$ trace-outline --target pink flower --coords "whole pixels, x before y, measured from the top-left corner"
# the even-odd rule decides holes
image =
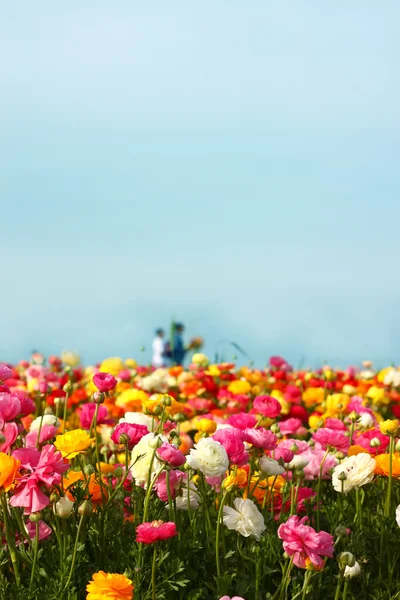
[[[18,398],[15,394],[10,394],[2,392],[0,394],[0,414],[5,421],[11,421],[15,419],[19,415],[21,411],[21,406],[20,402]]]
[[[281,369],[285,367],[288,364],[286,360],[283,358],[279,356],[271,356],[269,362],[270,366],[275,368],[277,369]]]
[[[111,436],[112,441],[117,444],[121,444],[121,435],[125,435],[129,437],[128,446],[131,449],[141,440],[143,436],[149,433],[147,426],[138,424],[128,423],[121,423],[116,426],[112,435]]]
[[[218,600],[245,600],[241,597],[235,596],[231,598],[228,596],[226,595],[222,597]]]
[[[324,564],[322,557],[333,557],[334,549],[332,536],[324,531],[317,532],[311,527],[304,524],[308,519],[306,516],[299,520],[298,516],[292,516],[278,528],[278,535],[283,541],[283,546],[286,553],[293,558],[293,562],[298,567],[306,569],[310,561],[316,568],[322,568]]]
[[[255,411],[259,414],[269,418],[275,418],[280,414],[282,409],[281,405],[278,400],[270,396],[266,395],[260,395],[255,398],[253,403],[253,407]]]
[[[350,444],[349,437],[345,436],[344,432],[332,429],[326,428],[321,428],[314,433],[312,437],[314,441],[320,443],[323,449],[330,447],[346,452],[348,451]]]
[[[138,543],[151,544],[158,541],[163,541],[178,535],[176,528],[176,524],[173,522],[164,522],[160,520],[159,521],[147,522],[143,523],[136,528],[136,540]]]
[[[81,427],[88,430],[91,426],[93,418],[95,414],[97,404],[93,402],[90,402],[83,405],[80,414],[80,419]],[[97,420],[98,425],[104,424],[108,424],[111,422],[108,418],[108,412],[107,408],[103,405],[99,405]]]
[[[42,519],[39,523],[39,541],[47,539],[51,536],[52,530]],[[36,525],[29,520],[26,523],[26,528],[31,539],[34,539],[36,535]]]
[[[368,453],[373,454],[378,454],[385,453],[389,444],[389,437],[381,433],[380,429],[376,428],[369,430],[362,433],[356,434],[356,438],[353,443],[361,446],[366,449]],[[373,438],[378,438],[381,444],[377,447],[371,447],[370,443]]]
[[[292,438],[288,438],[279,442],[279,447],[282,448],[292,449],[294,445],[299,449],[295,451],[295,454],[297,454],[305,452],[311,449],[309,445],[306,441]]]
[[[6,423],[1,433],[4,436],[5,440],[0,446],[0,452],[7,453],[10,449],[12,445],[15,441],[19,433],[17,423]]]
[[[188,400],[188,404],[193,408],[197,411],[195,412],[201,413],[206,412],[216,407],[213,401],[209,399],[203,398],[192,398]]]
[[[69,464],[65,463],[60,452],[56,451],[55,447],[51,445],[45,445],[41,451],[35,448],[24,448],[13,451],[13,456],[21,461],[21,467],[30,472],[19,479],[16,487],[14,496],[10,500],[10,505],[15,507],[20,506],[25,508],[25,514],[39,511],[46,507],[49,503],[49,499],[39,486],[43,485],[48,488],[56,484],[61,484],[61,474],[69,469]]]
[[[325,452],[324,450],[315,448],[310,450],[310,447],[307,451],[300,453],[304,458],[310,462],[304,467],[305,480],[316,480],[319,478],[321,465]],[[332,455],[328,454],[324,462],[322,469],[322,479],[330,479],[330,471],[338,464],[338,460]]]
[[[17,397],[19,399],[20,403],[20,413],[22,416],[26,416],[32,413],[36,410],[36,408],[35,404],[32,399],[23,392],[24,391],[17,391],[13,392],[13,395]]]
[[[167,475],[164,470],[159,476],[154,486],[156,491],[157,495],[161,501],[166,502],[168,501],[168,496]],[[170,470],[169,473],[169,484],[171,497],[173,500],[176,496],[176,492],[181,482],[185,475],[186,474],[181,471]]]
[[[40,438],[39,443],[42,444],[53,439],[57,433],[57,427],[50,425],[43,425],[40,432]],[[26,446],[32,448],[36,447],[39,430],[38,429],[32,431],[27,434],[26,439]]]
[[[325,423],[325,427],[331,429],[333,429],[341,431],[346,431],[347,429],[345,424],[340,419],[336,418],[326,418]]]
[[[228,455],[230,462],[236,465],[241,466],[245,465],[248,461],[249,457],[242,440],[243,432],[238,429],[229,427],[229,428],[217,430],[212,437],[224,447]]]
[[[117,386],[117,381],[110,373],[100,372],[93,375],[93,383],[101,393],[105,393],[111,391]]]
[[[245,430],[245,441],[252,444],[254,447],[266,450],[273,450],[277,445],[277,437],[270,431],[264,428],[252,429],[249,428]]]
[[[121,371],[120,371],[118,375],[119,379],[120,379],[123,381],[129,381],[131,378],[131,371],[130,373],[129,369],[125,369]]]
[[[301,419],[293,417],[283,421],[279,422],[280,432],[281,430],[282,435],[292,435],[298,433],[299,429],[302,427],[302,423]]]
[[[285,464],[289,463],[293,460],[295,453],[291,450],[282,446],[278,445],[274,452],[274,456],[275,460],[277,460],[282,459]]]
[[[256,416],[246,413],[239,413],[233,415],[228,418],[226,422],[234,427],[238,429],[244,430],[247,428],[251,428],[255,426],[257,422]]]
[[[5,381],[11,378],[12,378],[13,374],[12,370],[6,365],[4,364],[0,364],[0,381],[4,382]]]
[[[159,456],[161,460],[169,464],[170,466],[175,467],[181,466],[185,463],[186,459],[183,453],[179,449],[175,447],[171,444],[164,442],[161,447],[158,448],[156,452]]]

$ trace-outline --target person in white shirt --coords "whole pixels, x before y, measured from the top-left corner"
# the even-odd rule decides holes
[[[153,357],[152,360],[152,364],[154,368],[160,368],[164,366],[164,344],[163,340],[164,336],[164,330],[160,328],[155,331],[156,336],[153,341],[152,346]]]

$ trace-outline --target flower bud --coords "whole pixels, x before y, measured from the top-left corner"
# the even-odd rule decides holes
[[[6,440],[5,436],[1,433],[0,434],[0,444],[2,444],[6,442]]]
[[[130,436],[128,434],[124,433],[122,433],[119,437],[119,443],[124,445],[128,444],[130,440]]]
[[[299,450],[299,448],[294,442],[290,448],[291,451],[295,453]]]
[[[69,380],[63,387],[63,391],[67,393],[67,394],[71,393],[73,389],[73,385],[71,381]]]
[[[169,407],[170,406],[172,405],[172,400],[173,400],[171,396],[167,394],[165,394],[162,399],[161,401],[164,405]]]
[[[98,391],[93,394],[93,399],[96,404],[101,404],[103,403],[105,398],[105,394],[101,392]]]
[[[395,452],[400,452],[400,440],[398,440],[395,445]]]
[[[354,566],[355,562],[355,558],[353,554],[349,552],[343,552],[339,555],[338,559],[339,563],[343,566],[347,566],[351,567]]]
[[[169,432],[169,435],[171,439],[172,439],[176,437],[178,437],[178,432],[174,429]]]
[[[53,415],[53,411],[51,407],[46,407],[44,411],[44,415]]]
[[[272,433],[276,434],[280,434],[281,432],[280,428],[278,423],[275,423],[271,425],[270,429]]]
[[[155,450],[160,447],[161,447],[162,443],[163,443],[160,437],[158,436],[157,435],[154,439],[149,441],[148,444],[151,448]]]
[[[74,502],[65,497],[62,497],[54,504],[53,509],[54,514],[60,518],[68,518],[72,512],[74,504]]]
[[[378,447],[382,444],[381,443],[379,439],[380,438],[375,437],[370,440],[370,446],[374,448]]]
[[[124,471],[122,467],[120,466],[119,466],[114,469],[114,473],[113,473],[115,477],[119,478],[123,476],[124,475]]]
[[[348,416],[351,421],[354,422],[357,420],[358,416],[356,412],[354,411],[352,411]]]
[[[157,405],[154,409],[154,411],[153,411],[156,416],[160,416],[162,414],[163,410],[162,406],[161,405]]]
[[[84,467],[84,473],[89,476],[90,476],[95,473],[95,468],[90,464],[89,464]]]
[[[352,578],[360,575],[361,573],[361,568],[358,562],[356,560],[353,566],[347,566],[345,567],[344,576],[346,578]]]
[[[335,531],[335,535],[338,537],[347,537],[348,533],[348,532],[345,526],[340,525],[336,527]]]
[[[49,498],[52,504],[57,503],[60,498],[60,496],[57,490],[56,490],[52,492]]]
[[[81,516],[86,515],[86,516],[91,514],[92,512],[92,503],[86,500],[79,506],[78,510],[78,514]]]
[[[49,387],[46,381],[40,381],[39,386],[39,390],[41,394],[46,394],[48,393],[50,388]]]
[[[36,513],[31,513],[29,516],[29,520],[34,523],[38,523],[42,518],[42,516],[40,512],[34,512]]]
[[[345,481],[347,480],[347,476],[346,472],[342,471],[338,476],[339,481]]]

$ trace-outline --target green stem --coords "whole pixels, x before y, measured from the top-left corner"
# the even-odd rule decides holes
[[[220,531],[221,523],[221,518],[223,513],[223,509],[228,492],[227,490],[221,500],[218,512],[217,520],[216,535],[216,558],[217,574],[219,578],[221,574],[220,556],[219,551]]]
[[[13,567],[16,584],[18,591],[20,587],[20,580],[18,560],[15,544],[15,538],[13,534],[10,529],[10,525],[8,512],[8,508],[6,496],[3,493],[1,497],[2,502],[4,522],[5,534],[8,546]]]
[[[30,598],[31,591],[33,584],[35,575],[37,560],[38,555],[39,539],[39,522],[37,522],[36,525],[36,529],[34,541],[34,554],[32,568],[28,593]]]
[[[168,500],[170,521],[174,521],[174,517],[173,508],[172,498],[170,486],[170,473],[168,469],[166,471],[166,481]]]
[[[78,545],[85,518],[85,517],[84,513],[80,518],[80,519],[76,536],[75,541],[70,570],[68,578],[65,586],[63,592],[65,592],[68,588],[72,578],[75,565]]]
[[[157,553],[157,543],[155,543],[154,546],[153,556],[152,567],[151,579],[152,583],[152,600],[156,600],[156,581]]]
[[[338,578],[338,580],[334,600],[339,600],[340,596],[341,588],[343,577],[342,573],[341,573]]]
[[[307,593],[308,583],[311,575],[311,571],[309,570],[307,570],[305,574],[303,585],[302,592],[301,600],[305,600]]]
[[[64,401],[63,418],[63,428],[62,432],[64,435],[66,428],[67,410],[68,401],[68,397],[69,395],[67,391]]]
[[[346,600],[347,596],[347,593],[350,579],[351,578],[347,577],[345,579],[344,587],[343,591],[342,600]]]
[[[392,483],[393,460],[394,442],[394,436],[392,435],[390,436],[389,455],[389,474],[387,490],[387,494],[385,508],[385,516],[389,518],[391,505]]]
[[[329,452],[329,448],[328,447],[321,462],[319,473],[318,483],[317,488],[317,531],[321,530],[320,529],[320,492],[323,469],[323,466],[327,457]]]

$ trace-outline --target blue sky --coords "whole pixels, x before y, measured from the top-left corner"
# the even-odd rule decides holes
[[[0,170],[2,285],[0,300],[0,359],[13,361],[26,356],[33,347],[52,354],[66,348],[79,350],[87,363],[109,355],[140,356],[139,347],[149,345],[155,325],[167,325],[173,314],[188,325],[188,335],[204,335],[211,356],[220,340],[235,340],[261,366],[271,354],[282,353],[292,361],[346,363],[370,358],[380,362],[397,361],[400,352],[399,289],[399,125],[400,85],[398,76],[400,3],[353,1],[342,3],[243,1],[156,1],[148,3],[91,1],[62,3],[22,0],[0,8]],[[225,344],[225,359],[234,353]]]

